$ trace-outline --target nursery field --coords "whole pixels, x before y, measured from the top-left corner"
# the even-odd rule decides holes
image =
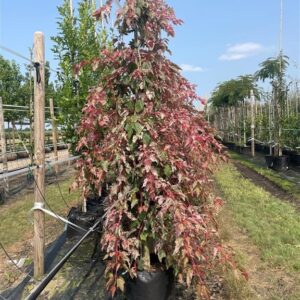
[[[232,276],[225,278],[225,290],[230,294],[229,299],[299,299],[300,295],[299,283],[300,279],[299,265],[300,259],[300,216],[293,204],[287,203],[282,198],[283,193],[275,195],[244,177],[232,163],[222,167],[216,176],[216,184],[218,190],[225,200],[225,206],[220,217],[221,234],[226,244],[233,248],[240,263],[247,271],[249,275],[249,282],[238,281]]]
[[[300,300],[300,91],[298,51],[295,55],[295,22],[298,18],[294,1],[248,1],[239,7],[237,1],[221,1],[217,6],[208,1],[196,1],[192,4],[173,0],[73,0],[45,1],[42,10],[48,12],[40,18],[39,0],[29,7],[11,6],[13,1],[4,0],[5,32],[0,58],[0,300],[71,300]],[[243,34],[243,42],[231,34],[237,26]],[[17,18],[22,25],[15,34],[15,25],[8,22]],[[176,35],[176,26],[182,26],[176,41],[170,42]],[[254,18],[259,31],[254,31],[250,18]],[[43,27],[45,32],[31,31]]]
[[[33,235],[32,226],[32,213],[30,213],[34,199],[33,190],[28,189],[27,191],[23,191],[21,195],[14,199],[10,199],[6,204],[0,206],[0,241],[10,257],[8,257],[2,251],[0,258],[0,290],[4,290],[16,284],[28,272],[27,268],[32,262],[32,253],[33,249],[32,240]],[[55,182],[46,187],[46,199],[49,207],[59,215],[67,215],[71,206],[77,205],[79,198],[79,194],[75,192],[70,193],[69,188],[74,179],[72,172],[69,172],[67,177],[60,177],[65,179],[59,183],[60,190]],[[46,244],[53,242],[64,230],[64,224],[50,216],[46,216]],[[10,260],[11,257],[19,267],[19,270]]]
[[[289,197],[298,197],[290,191],[279,190],[271,190],[246,178],[241,169],[235,166],[237,162],[242,163],[242,158],[232,154],[234,159],[230,162],[221,166],[215,176],[215,193],[224,198],[225,204],[218,218],[220,228],[221,238],[225,246],[231,248],[240,267],[246,270],[249,277],[247,282],[240,274],[231,270],[225,272],[219,271],[209,279],[213,299],[300,299],[300,244],[300,216],[295,204],[287,202]],[[85,299],[84,295],[89,294],[89,299],[105,299],[103,271],[103,263],[98,259],[89,261],[95,244],[91,239],[83,244],[51,282],[41,296],[50,299],[75,299]],[[31,235],[31,226],[27,214],[32,204],[32,195],[30,194],[14,202],[1,207],[1,239],[14,259],[26,256],[26,263],[22,266],[23,270],[32,262],[30,258],[31,246],[28,242]],[[2,254],[1,259],[1,271],[1,289],[9,286],[20,277],[19,271]],[[46,193],[47,201],[58,214],[66,214],[68,210],[62,201],[57,201],[60,197],[56,187],[54,183],[48,187]],[[69,194],[69,187],[73,179],[72,176],[60,183],[62,192],[69,206],[78,204],[78,194]],[[48,242],[52,242],[63,229],[61,223],[47,217]],[[193,290],[186,287],[176,286],[177,299],[184,300],[195,299]],[[70,241],[65,244],[52,265],[59,260],[70,246]],[[34,287],[32,283],[25,288],[24,296]],[[10,229],[10,235],[4,234]]]

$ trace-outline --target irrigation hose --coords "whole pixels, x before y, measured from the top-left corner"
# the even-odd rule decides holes
[[[25,300],[32,300],[37,299],[37,298],[46,287],[48,284],[67,261],[71,256],[77,249],[86,238],[90,236],[93,232],[95,232],[97,227],[100,223],[102,220],[102,218],[99,218],[91,228],[84,235],[68,252],[58,263],[44,278]]]

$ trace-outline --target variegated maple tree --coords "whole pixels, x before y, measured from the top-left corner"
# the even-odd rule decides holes
[[[180,74],[180,68],[164,56],[168,50],[168,36],[174,36],[173,25],[178,25],[183,22],[176,18],[172,9],[162,0],[127,0],[118,7],[116,24],[119,34],[113,49],[104,49],[99,57],[81,64],[77,69],[89,63],[103,75],[98,86],[91,90],[87,99],[79,131],[81,138],[77,149],[83,153],[78,165],[80,170],[77,182],[82,186],[85,194],[101,195],[105,189],[107,196],[104,200],[106,212],[101,244],[105,252],[107,285],[113,295],[117,288],[124,289],[123,273],[129,273],[133,278],[140,269],[151,269],[149,255],[155,252],[165,269],[172,267],[177,278],[190,284],[194,280],[201,288],[205,282],[206,273],[216,262],[224,259],[218,238],[214,214],[222,201],[211,194],[211,176],[215,165],[221,156],[221,148],[201,113],[194,108],[195,101],[201,101],[195,91],[195,87]],[[108,17],[112,9],[112,0],[94,13],[96,18]]]

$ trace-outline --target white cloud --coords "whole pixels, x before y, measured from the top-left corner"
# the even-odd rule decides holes
[[[188,72],[204,72],[204,69],[198,66],[195,66],[187,64],[181,64],[180,67],[183,70],[181,71]]]
[[[259,54],[264,48],[261,44],[250,42],[246,43],[238,43],[228,47],[225,53],[220,56],[219,59],[222,60],[228,61],[239,60],[252,56]]]

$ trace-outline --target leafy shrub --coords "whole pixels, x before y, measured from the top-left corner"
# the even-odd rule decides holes
[[[219,243],[214,214],[221,203],[220,199],[215,199],[211,193],[211,174],[221,155],[221,146],[216,141],[201,112],[194,109],[193,102],[201,100],[195,93],[195,87],[180,74],[180,68],[165,57],[168,47],[167,36],[174,36],[173,25],[178,25],[183,22],[176,18],[172,9],[162,0],[127,0],[122,8],[118,10],[116,24],[121,37],[116,41],[113,49],[104,49],[98,58],[83,62],[77,67],[76,72],[85,65],[90,64],[103,75],[98,86],[91,90],[87,99],[79,132],[80,139],[77,151],[82,151],[82,158],[78,161],[79,173],[77,184],[82,186],[84,195],[107,193],[104,203],[106,210],[103,234],[101,244],[106,253],[106,269],[107,285],[113,295],[117,288],[124,289],[123,273],[129,273],[131,277],[136,276],[138,270],[151,268],[149,254],[155,253],[165,268],[172,267],[177,278],[190,284],[193,278],[199,285],[199,293],[205,294],[204,282],[207,273],[220,258],[226,259]],[[112,1],[108,1],[106,5],[94,13],[97,18],[108,16],[111,10]],[[128,45],[123,42],[123,36],[132,37]]]

